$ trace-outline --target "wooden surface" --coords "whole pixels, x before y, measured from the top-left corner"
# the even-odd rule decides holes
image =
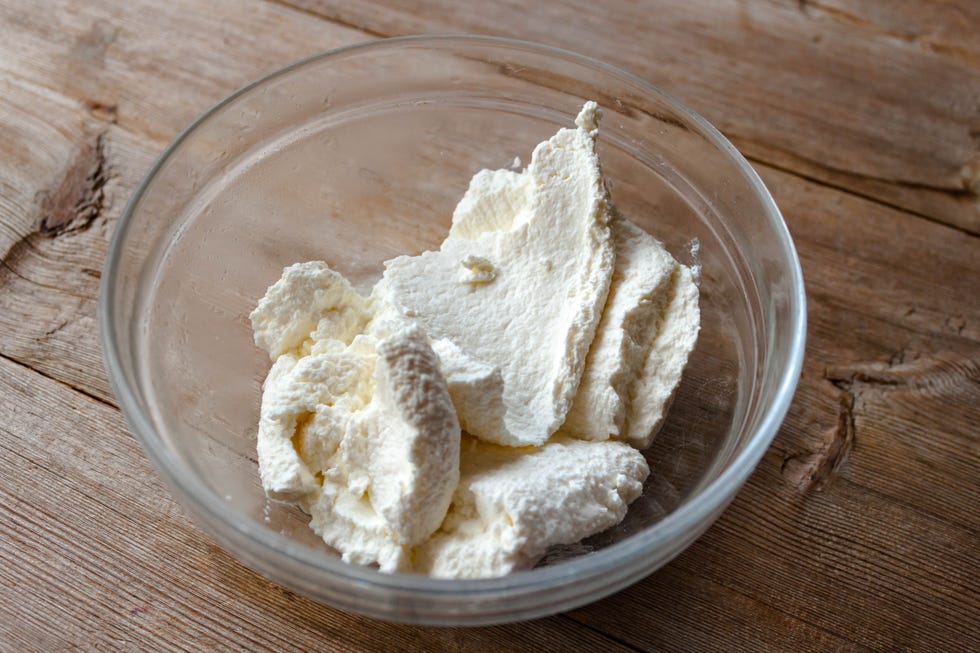
[[[719,0],[498,2],[301,0],[189,2],[0,0],[0,651],[115,650],[518,650],[675,651],[980,650],[980,85],[980,4],[974,0]],[[669,566],[615,596],[564,615],[523,624],[475,629],[441,629],[386,625],[312,603],[268,582],[229,557],[187,520],[126,429],[102,369],[95,314],[101,265],[122,206],[154,158],[177,132],[214,101],[262,74],[317,51],[384,36],[445,31],[502,34],[563,46],[618,64],[673,93],[712,121],[752,160],[783,210],[802,259],[809,300],[809,340],[804,372],[788,418],[755,474],[720,521]]]

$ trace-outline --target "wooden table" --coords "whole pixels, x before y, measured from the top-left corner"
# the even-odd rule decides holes
[[[284,1],[2,0],[0,15],[0,650],[527,650],[668,651],[980,650],[980,237],[980,3],[975,0],[665,0],[657,2],[398,1],[300,0]],[[809,338],[804,373],[788,418],[760,466],[729,510],[696,544],[659,572],[614,596],[570,613],[529,623],[478,629],[438,629],[383,624],[313,603],[274,585],[243,567],[202,534],[177,507],[126,428],[102,368],[95,315],[101,267],[109,238],[128,197],[157,154],[195,116],[238,86],[301,57],[354,42],[416,32],[496,33],[568,47],[622,66],[678,96],[718,126],[752,161],[782,208],[801,255],[809,300]]]

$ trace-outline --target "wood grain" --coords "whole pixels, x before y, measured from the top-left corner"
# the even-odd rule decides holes
[[[976,25],[980,24],[980,3],[964,0],[924,9],[917,3],[857,3],[763,0],[621,2],[611,9],[602,4],[580,0],[531,4],[517,0],[504,0],[488,5],[440,0],[371,0],[352,4],[341,0],[287,0],[289,4],[377,35],[447,32],[470,32],[522,38],[562,47],[616,64],[669,91],[706,116],[750,158],[980,234],[980,56],[976,43]]]
[[[976,3],[834,2],[657,3],[656,12],[624,1],[599,13],[573,1],[536,6],[423,3],[416,9],[308,0],[299,10],[276,2],[83,3],[61,0],[44,15],[26,3],[0,2],[0,344],[0,650],[619,650],[977,650],[980,646],[980,557],[978,553],[980,442],[980,240],[976,236],[976,193],[969,168],[977,149],[980,66]],[[809,341],[803,376],[786,422],[753,477],[718,523],[668,567],[611,598],[562,616],[514,626],[464,630],[390,626],[323,607],[276,587],[237,563],[186,520],[125,428],[102,370],[94,313],[106,243],[131,191],[168,139],[208,105],[253,77],[307,54],[379,34],[437,30],[501,32],[574,47],[627,67],[676,92],[703,111],[751,155],[787,218],[803,263],[809,302]]]
[[[324,21],[274,3],[219,0],[205,8],[191,0],[181,0],[164,5],[148,2],[88,3],[71,0],[51,0],[45,12],[31,11],[27,2],[0,2],[0,24],[8,26],[0,43],[0,67],[5,73],[82,104],[94,114],[159,142],[161,147],[208,107],[241,86],[302,57],[369,38],[363,32]]]
[[[94,315],[103,260],[111,230],[140,173],[149,166],[157,148],[108,122],[93,118],[82,104],[44,91],[13,77],[0,78],[0,137],[6,148],[2,175],[6,185],[0,210],[0,330],[4,333],[2,353],[110,403],[112,395],[102,369]]]

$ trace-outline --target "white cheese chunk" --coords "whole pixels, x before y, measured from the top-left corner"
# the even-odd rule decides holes
[[[374,399],[365,416],[369,423],[366,461],[358,461],[370,478],[369,495],[372,506],[387,522],[402,544],[415,545],[425,540],[442,522],[459,478],[460,427],[436,356],[421,328],[411,327],[380,342],[375,373],[377,384]]]
[[[344,562],[362,565],[377,565],[384,572],[407,571],[411,570],[411,550],[396,538],[384,518],[375,511],[366,495],[349,491],[345,485],[325,478],[321,491],[312,497],[304,506],[311,516],[310,526],[326,543],[339,551]]]
[[[256,345],[268,352],[273,360],[285,352],[298,349],[317,332],[320,339],[332,338],[348,342],[361,331],[368,318],[367,303],[350,285],[344,277],[328,268],[322,261],[293,264],[285,269],[282,276],[266,293],[250,316]]]
[[[296,501],[316,489],[316,481],[296,452],[292,440],[299,418],[303,411],[289,411],[279,400],[279,386],[285,383],[283,379],[297,363],[296,357],[286,354],[277,359],[264,382],[257,443],[257,453],[262,484],[269,497],[284,501]]]
[[[553,545],[573,543],[618,524],[626,514],[628,504],[639,496],[649,471],[643,456],[633,448],[618,442],[590,442],[569,438],[556,437],[540,448],[516,448],[496,446],[468,438],[461,455],[461,477],[451,510],[441,529],[416,552],[416,570],[437,577],[464,578],[493,577],[532,567]]]
[[[517,215],[528,210],[533,193],[534,185],[531,175],[526,172],[520,173],[504,169],[492,170],[484,170],[478,172],[471,180],[467,191],[455,208],[449,237],[474,240],[484,233],[491,231],[507,231],[512,229]],[[529,216],[523,216],[522,222],[527,220]]]
[[[564,129],[535,148],[530,165],[522,172],[503,170],[478,172],[454,214],[450,233],[438,251],[391,260],[368,299],[320,261],[288,266],[251,313],[255,342],[275,361],[263,387],[257,447],[262,484],[270,498],[299,504],[311,514],[311,528],[347,562],[450,578],[492,577],[533,566],[554,545],[571,544],[620,522],[650,471],[636,447],[646,447],[659,425],[699,333],[698,287],[691,270],[677,263],[654,238],[621,217],[610,203],[595,151],[600,113],[595,103],[586,103],[573,129]]]
[[[585,371],[562,431],[570,435],[592,440],[602,440],[617,436],[622,432],[631,393],[644,370],[648,355],[658,334],[658,323],[662,321],[666,305],[666,294],[678,265],[657,240],[635,225],[621,218],[611,223],[616,250],[616,263],[611,287],[597,332],[590,349]],[[679,369],[678,379],[663,377],[665,383],[679,380]]]
[[[409,548],[427,539],[443,520],[458,481],[460,429],[436,355],[419,327],[392,319],[368,329],[368,303],[350,290],[351,307],[341,304],[322,312],[315,280],[328,285],[325,292],[344,287],[332,274],[323,274],[323,264],[304,264],[286,269],[283,282],[272,287],[254,317],[261,325],[270,325],[269,315],[319,315],[318,327],[305,334],[312,320],[304,318],[279,321],[294,324],[305,319],[301,342],[292,339],[289,351],[278,356],[264,385],[257,449],[263,486],[271,499],[298,503],[310,512],[312,528],[351,563],[376,564],[388,571],[406,569]],[[357,313],[357,323],[369,333],[353,335],[334,316]],[[289,288],[298,288],[316,308],[303,312],[299,302],[288,296]]]
[[[609,226],[611,212],[595,149],[595,130],[561,129],[555,136],[535,148],[530,165],[523,173],[504,171],[477,174],[455,214],[453,230],[439,250],[387,261],[384,279],[390,300],[401,314],[418,320],[432,339],[448,339],[471,358],[498,368],[503,378],[503,408],[476,415],[485,406],[457,406],[463,424],[482,427],[472,433],[491,442],[515,446],[542,444],[562,424],[574,397],[608,291],[615,257]],[[472,256],[491,262],[496,277],[484,284],[459,284],[458,266]],[[593,102],[582,109],[590,125],[598,118]]]
[[[363,387],[373,370],[373,358],[345,351],[297,357],[287,354],[279,357],[266,381],[261,410],[257,446],[260,474],[269,498],[290,502],[300,500],[318,487],[313,475],[319,470],[311,470],[300,454],[304,441],[313,439],[308,431],[315,432],[319,447],[336,448],[332,440],[347,427],[343,423],[327,428],[323,421],[334,422],[336,418],[346,420],[365,393]],[[337,407],[325,415],[324,407]],[[332,434],[327,438],[324,433]]]
[[[450,341],[445,339],[439,339],[432,342],[433,349],[439,357],[441,369],[446,379],[449,393],[453,403],[456,407],[461,426],[469,433],[489,432],[503,419],[504,405],[503,398],[504,382],[499,368],[482,361],[471,358]]]
[[[666,307],[658,325],[656,337],[651,347],[642,371],[631,392],[623,427],[619,438],[641,449],[648,447],[662,422],[696,341],[700,327],[699,291],[692,270],[685,266],[678,266],[671,278],[671,288],[666,294]]]
[[[472,255],[460,262],[463,268],[460,280],[464,283],[476,284],[491,283],[496,277],[496,272],[492,263],[484,257],[474,256]]]
[[[442,523],[459,479],[459,448],[460,430],[436,357],[422,331],[416,327],[397,332],[377,343],[377,358],[374,370],[375,391],[369,404],[345,423],[343,439],[321,470],[322,490],[308,505],[313,530],[328,544],[339,550],[346,561],[362,564],[378,564],[383,571],[408,571],[411,548],[425,541]]]

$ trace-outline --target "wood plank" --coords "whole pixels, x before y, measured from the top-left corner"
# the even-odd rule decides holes
[[[4,153],[0,183],[0,327],[5,333],[0,352],[106,401],[113,401],[102,367],[94,315],[99,279],[109,236],[125,202],[164,145],[206,108],[238,87],[299,58],[365,38],[361,32],[310,17],[302,12],[266,2],[253,3],[246,12],[233,1],[213,2],[206,13],[195,3],[127,3],[117,6],[59,0],[40,13],[29,2],[0,2],[0,25],[6,26],[0,46],[0,147]],[[174,58],[175,38],[182,55]]]
[[[978,16],[976,4],[962,1],[923,3],[918,0],[892,0],[888,2],[880,2],[873,0],[804,0],[799,9],[805,13],[822,14],[835,21],[857,25],[886,37],[890,37],[927,50],[938,50],[974,64],[980,61],[980,43],[977,39],[977,22]]]
[[[78,101],[98,115],[165,144],[208,107],[241,86],[298,59],[367,38],[363,32],[334,24],[275,3],[222,0],[210,3],[206,11],[192,0],[182,0],[164,4],[142,1],[119,3],[83,3],[70,0],[52,0],[42,12],[24,0],[0,1],[0,25],[8,26],[0,43],[0,70]]]
[[[980,639],[980,623],[976,617],[980,602],[975,580],[979,570],[975,556],[976,533],[947,524],[900,504],[890,503],[854,484],[838,479],[817,495],[773,498],[781,460],[771,455],[719,524],[690,551],[691,558],[680,558],[677,564],[741,593],[748,592],[759,601],[776,606],[791,616],[876,650],[970,650]],[[758,477],[772,473],[769,482]],[[752,551],[766,551],[763,557]]]
[[[0,76],[0,140],[4,145],[4,157],[1,165],[4,188],[0,202],[0,330],[4,334],[0,352],[103,400],[114,402],[102,366],[95,315],[102,266],[109,238],[125,202],[160,147],[157,143],[136,136],[109,121],[93,117],[83,104],[11,77]]]
[[[980,336],[978,308],[961,300],[975,290],[977,239],[814,184],[775,170],[761,170],[787,215],[802,254],[811,302],[811,346],[801,388],[784,429],[757,474],[718,526],[668,569],[615,598],[575,612],[575,618],[641,648],[660,648],[670,638],[679,651],[739,639],[746,647],[777,640],[792,649],[910,646],[932,636],[951,645],[976,633],[969,619],[957,621],[946,596],[974,597],[965,581],[978,570],[964,554],[975,540],[975,467],[976,343]],[[1,214],[8,271],[1,294],[0,352],[103,399],[111,399],[99,365],[93,314],[97,288],[86,267],[104,256],[106,235],[128,192],[152,157],[155,143],[107,120],[93,119],[82,104],[15,81],[4,86],[5,122],[44,142],[44,155],[13,160],[2,176],[14,181],[14,203]],[[73,207],[87,207],[93,186],[70,181],[100,167],[109,170],[99,214],[83,229]],[[922,570],[911,575],[901,561],[868,547],[870,540],[849,535],[854,530],[872,535],[872,541],[907,540],[908,556]],[[66,189],[68,213],[47,219],[31,201],[43,188]],[[926,603],[884,593],[878,610],[861,599],[865,591],[884,592],[879,575],[908,584]],[[622,601],[649,606],[649,629],[635,630]],[[840,615],[820,603],[834,596],[863,605],[866,611]],[[933,433],[921,427],[923,417],[948,424],[942,447],[932,446]],[[714,611],[711,627],[679,629],[678,624],[694,624],[704,610]],[[896,525],[909,524],[943,537],[931,543]],[[67,438],[64,444],[80,452],[95,430]],[[155,479],[135,450],[124,463]],[[169,517],[174,509],[161,488],[154,505]],[[169,546],[169,555],[186,555],[187,535]],[[928,564],[931,559],[953,561],[947,572]],[[854,394],[841,423],[842,396]],[[13,111],[31,106],[44,120]],[[18,477],[10,487],[25,490],[28,477]],[[66,225],[45,236],[39,225]],[[45,338],[45,333],[66,317],[69,323]],[[71,470],[64,460],[55,468],[60,475]],[[758,618],[766,625],[754,630],[745,626]],[[108,482],[93,471],[89,484]],[[270,590],[249,586],[256,597]],[[30,242],[10,257],[17,242]],[[731,604],[708,599],[728,595]],[[26,538],[14,546],[37,546]],[[686,584],[691,594],[675,595]],[[842,572],[852,581],[840,586]]]
[[[289,4],[372,33],[386,36],[439,32],[508,35],[567,48],[622,66],[677,96],[720,128],[747,157],[980,234],[980,57],[976,43],[976,25],[980,24],[980,3],[962,0],[929,7],[908,0],[898,3],[746,0],[702,1],[662,0],[655,3],[619,3],[614,9],[581,0],[532,4],[515,0],[496,1],[491,12],[478,3],[458,3],[451,0],[372,0],[352,4],[338,0],[288,0]]]
[[[0,356],[0,396],[5,397],[0,418],[0,581],[0,646],[6,650],[261,650],[416,651],[428,648],[459,651],[585,650],[614,652],[631,650],[567,618],[555,617],[516,625],[465,630],[426,628],[386,624],[325,607],[284,590],[242,566],[194,527],[171,498],[114,408],[84,396]]]
[[[602,602],[578,610],[572,615],[644,650],[712,650],[718,648],[796,650],[974,650],[980,641],[980,564],[976,558],[977,526],[977,404],[980,400],[980,379],[932,384],[929,399],[891,392],[859,398],[846,416],[854,422],[851,433],[839,435],[833,384],[825,381],[823,390],[803,387],[790,416],[762,464],[718,523],[675,561],[651,577]],[[933,434],[915,427],[923,415],[938,421],[951,414],[942,438],[969,442],[930,452]],[[802,460],[820,473],[806,479],[786,461]],[[805,372],[804,385],[820,373],[811,364]],[[911,442],[918,456],[909,456],[909,442],[894,446],[895,436]],[[844,436],[850,441],[838,450],[831,444]],[[645,615],[643,629],[635,627],[639,610]],[[943,466],[955,471],[940,482]]]
[[[725,583],[708,577],[698,560],[700,543],[690,551],[649,578],[599,603],[569,613],[576,620],[615,635],[626,643],[645,651],[674,652],[743,650],[748,651],[791,651],[795,653],[870,650],[852,641],[848,632],[841,635],[826,631],[818,624],[808,623],[784,611],[778,601],[765,602],[754,597],[754,592],[746,593],[727,587]]]
[[[925,188],[886,181],[874,192],[845,175],[847,189],[876,197],[872,203],[767,166],[758,166],[789,221],[802,258],[810,302],[810,339],[803,379],[786,424],[758,470],[722,520],[672,565],[632,588],[571,615],[524,626],[466,631],[391,627],[317,606],[261,580],[220,551],[184,518],[111,407],[72,392],[64,383],[104,402],[113,401],[101,367],[94,318],[98,276],[107,241],[124,201],[166,140],[204,107],[238,84],[324,44],[363,36],[286,8],[259,2],[251,14],[221,2],[208,17],[188,2],[172,13],[142,2],[109,9],[63,2],[50,21],[14,3],[0,5],[0,15],[16,28],[0,45],[0,354],[19,363],[0,360],[0,511],[0,641],[17,648],[100,647],[316,648],[329,641],[338,650],[443,648],[458,650],[611,647],[591,629],[609,633],[629,646],[653,650],[728,648],[811,650],[977,649],[980,643],[976,553],[980,310],[976,303],[980,246],[976,238],[881,205],[890,202],[944,220],[948,217]],[[797,12],[810,16],[823,40],[842,45],[860,36],[921,76],[949,58],[970,91],[977,47],[969,29],[975,5],[858,4],[827,1],[760,14],[758,1],[745,5],[768,50],[791,47],[771,33]],[[895,111],[888,128],[919,115],[936,153],[909,168],[928,186],[957,154],[947,141],[963,116],[955,110],[936,116],[926,100]],[[706,76],[699,78],[684,60],[665,66],[671,79],[717,104],[734,81],[713,89],[732,41],[731,5],[720,5]],[[823,123],[787,98],[759,115],[792,114],[773,124],[808,129],[800,134],[778,134],[798,151],[820,154]],[[379,13],[400,25],[496,25],[497,19],[460,5],[448,19],[435,17],[424,5],[421,18]],[[886,155],[869,151],[902,132],[869,124],[850,152],[857,170]],[[780,144],[766,141],[758,158],[829,183],[844,182],[774,155]],[[671,25],[689,25],[706,10],[696,6],[664,9],[654,37]],[[637,70],[661,71],[630,43],[620,63]],[[727,72],[755,80],[765,67],[755,55]],[[925,144],[893,146],[898,173]],[[601,19],[570,14],[571,3],[553,8],[575,29]],[[543,9],[527,9],[516,29],[538,31]],[[744,100],[736,97],[730,127],[748,119]],[[619,41],[601,35],[572,45],[603,48]],[[855,98],[866,103],[884,91],[875,85]],[[868,122],[869,107],[846,109]],[[505,3],[499,9],[516,21],[516,9]],[[760,125],[740,129],[745,143]],[[173,57],[176,34],[186,53]],[[939,93],[936,103],[962,97]]]
[[[962,584],[971,568],[961,555],[974,539],[963,540],[963,527],[976,523],[977,513],[969,501],[976,483],[961,457],[970,451],[969,411],[978,399],[968,357],[967,372],[938,383],[932,381],[932,362],[922,367],[923,387],[946,389],[910,398],[890,391],[854,405],[857,453],[852,452],[836,473],[856,483],[866,505],[852,499],[851,508],[871,521],[841,518],[841,499],[828,491],[810,493],[817,483],[803,483],[785,464],[791,457],[808,463],[824,454],[826,432],[836,433],[840,391],[833,380],[850,378],[843,371],[828,380],[825,366],[832,361],[839,366],[876,350],[892,355],[902,344],[965,353],[975,351],[977,316],[975,308],[957,303],[976,277],[975,238],[922,222],[892,248],[881,248],[859,231],[852,242],[866,244],[867,254],[858,256],[839,235],[842,227],[856,211],[867,216],[869,233],[889,233],[889,226],[902,219],[890,210],[838,194],[782,173],[764,170],[766,180],[789,208],[801,250],[811,287],[812,352],[794,410],[768,458],[769,475],[757,475],[720,524],[673,566],[618,598],[578,611],[575,617],[642,648],[661,648],[669,637],[678,651],[728,641],[739,632],[744,645],[777,640],[796,650],[850,647],[853,627],[870,633],[863,645],[879,647],[883,630],[895,629],[894,646],[915,643],[897,622],[917,613],[916,632],[931,637],[935,629],[953,626],[940,618],[948,604],[888,604],[895,620],[881,622],[877,631],[866,623],[827,624],[836,615],[817,612],[812,598],[832,591],[817,581],[835,576],[842,559],[853,563],[854,584],[844,596],[854,600],[873,579],[873,564],[897,565],[897,561],[881,561],[864,551],[865,541],[848,542],[840,533],[832,544],[812,543],[811,527],[822,520],[833,527],[868,531],[883,542],[898,536],[888,525],[922,518],[917,503],[941,520],[924,524],[928,532],[947,533],[947,549],[935,550],[910,538],[917,560],[960,558],[952,578]],[[930,433],[914,429],[923,412],[934,417],[960,414],[959,433],[951,433],[947,450],[929,448]],[[24,283],[5,288],[10,307],[24,306],[20,292],[31,291],[35,308],[44,296],[62,297],[56,288]],[[11,315],[5,333],[22,342],[37,342],[36,327],[22,311]],[[797,586],[801,552],[810,552],[816,562],[806,569],[814,587],[796,592],[793,612],[786,612],[785,593]],[[876,308],[862,281],[890,273],[894,279],[884,306]],[[650,605],[650,628],[636,633],[621,601]],[[41,242],[40,253],[17,261],[24,276],[30,277],[32,266],[50,266],[44,248],[56,245],[57,239]],[[732,578],[763,562],[794,570],[774,577],[767,566],[732,588]],[[932,583],[931,592],[950,592],[950,581],[931,574],[904,580],[908,583]],[[889,328],[896,318],[892,295],[914,302],[918,310]],[[895,431],[920,453],[916,459],[894,458]],[[677,624],[696,624],[705,610],[716,610],[712,627],[678,632]],[[777,494],[776,515],[761,525],[754,504],[771,502]],[[934,320],[952,305],[961,306],[960,320],[951,325]],[[65,269],[65,286],[83,288],[82,272]],[[939,267],[926,268],[914,258],[916,250],[934,255]],[[745,537],[763,538],[770,530],[781,533],[777,539],[763,539],[746,552]],[[72,243],[103,248],[105,239],[82,241],[77,233]],[[731,592],[731,603],[710,602],[707,597]],[[765,629],[750,629],[746,624],[763,614]],[[94,356],[97,344],[91,339],[80,344]],[[840,546],[850,547],[853,558],[833,553]],[[49,372],[74,383],[81,382],[54,369]],[[678,596],[674,592],[686,585],[691,593]],[[71,362],[73,354],[64,350],[60,359]],[[91,302],[81,315],[91,321]],[[946,479],[943,487],[932,483],[938,475]],[[889,475],[879,474],[882,464],[894,471]],[[798,502],[808,505],[807,513],[799,514]],[[915,587],[927,598],[931,587]],[[89,391],[105,391],[102,381]],[[853,367],[867,375],[869,365]],[[719,558],[706,570],[705,559]],[[839,292],[821,293],[825,285]],[[836,279],[845,269],[851,277]],[[876,323],[867,325],[869,311]],[[883,511],[894,519],[879,519]],[[908,403],[910,410],[895,410]]]

